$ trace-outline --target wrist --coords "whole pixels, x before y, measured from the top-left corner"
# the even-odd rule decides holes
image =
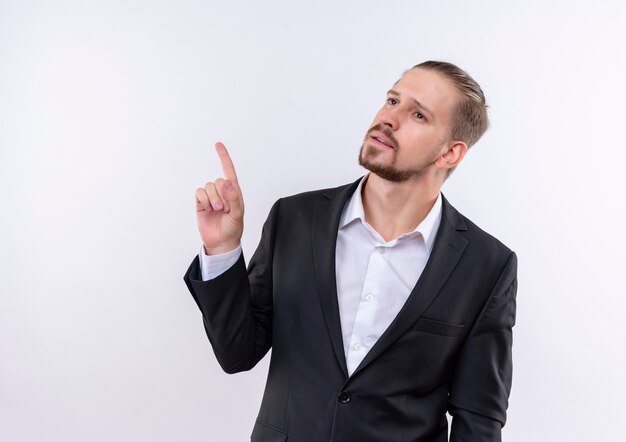
[[[208,256],[221,254],[233,251],[240,246],[240,241],[236,241],[238,242],[225,244],[213,247],[208,247],[203,244],[204,252]]]

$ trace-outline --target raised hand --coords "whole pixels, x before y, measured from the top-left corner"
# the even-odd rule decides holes
[[[219,178],[213,182],[207,182],[203,188],[198,188],[195,193],[197,218],[198,227],[206,253],[210,255],[226,252],[234,249],[239,245],[243,232],[243,224],[244,206],[242,194],[239,186],[234,166],[224,144],[219,142],[214,145],[219,156],[225,179]]]

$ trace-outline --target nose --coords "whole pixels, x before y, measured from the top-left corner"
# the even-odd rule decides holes
[[[387,106],[380,110],[379,117],[379,122],[389,127],[393,131],[397,130],[399,125],[399,121],[397,107],[391,107]]]

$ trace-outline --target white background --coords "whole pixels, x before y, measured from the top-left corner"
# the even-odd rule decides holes
[[[478,80],[487,95],[492,126],[444,186],[443,192],[456,208],[519,254],[518,312],[514,343],[514,376],[505,441],[618,441],[626,391],[624,232],[626,60],[624,53],[626,10],[622,1],[485,2],[361,1],[79,1],[34,2],[1,0],[0,11],[0,441],[247,441],[259,406],[268,366],[266,358],[250,373],[227,375],[220,371],[205,336],[200,314],[181,278],[200,246],[194,211],[194,189],[222,175],[212,143],[223,139],[235,161],[246,203],[244,253],[250,258],[271,204],[281,196],[351,182],[366,172],[356,164],[361,141],[387,90],[406,68],[428,59],[443,59],[460,65]]]

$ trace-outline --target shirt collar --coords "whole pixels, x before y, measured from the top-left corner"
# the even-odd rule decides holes
[[[441,221],[442,207],[442,196],[440,191],[433,206],[429,212],[419,225],[411,232],[405,233],[401,237],[407,236],[417,232],[421,233],[427,248],[430,254]],[[358,219],[365,223],[364,211],[362,200],[362,187],[369,174],[369,173],[360,180],[358,186],[349,200],[343,212],[339,225],[339,229],[343,229],[349,224]]]

